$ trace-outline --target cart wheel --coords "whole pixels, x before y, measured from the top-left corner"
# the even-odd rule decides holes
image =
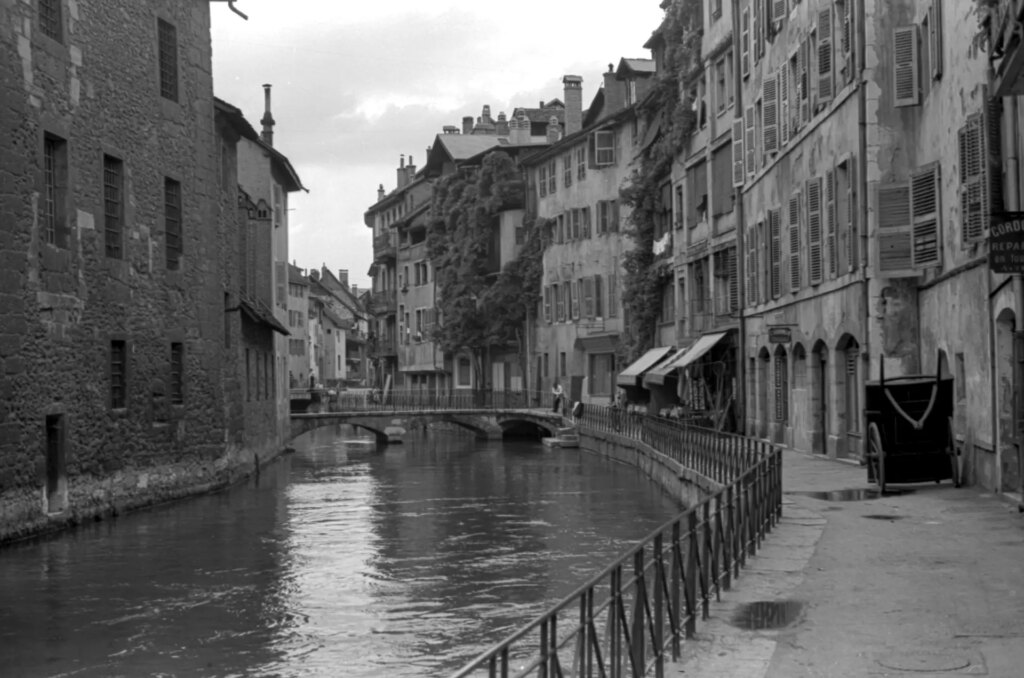
[[[870,460],[875,466],[875,479],[881,494],[885,493],[886,487],[884,461],[884,449],[883,449],[878,428],[875,423],[870,423],[868,431]]]
[[[959,457],[957,453],[956,441],[954,433],[953,422],[953,417],[948,417],[948,451],[951,467],[952,479],[955,487],[959,488],[961,484]]]

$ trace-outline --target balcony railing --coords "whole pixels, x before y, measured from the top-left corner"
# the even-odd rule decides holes
[[[396,312],[397,308],[397,299],[394,291],[385,290],[374,292],[370,295],[368,306],[369,312],[374,315],[383,315]]]
[[[375,236],[373,241],[374,259],[377,262],[382,262],[389,259],[395,259],[397,255],[397,239],[395,234],[389,232]]]
[[[979,2],[978,7],[984,12],[982,24],[987,32],[988,56],[994,67],[994,96],[1011,96],[1024,94],[1024,52],[1021,48],[1022,36],[1019,27],[1024,14],[1024,0],[1001,0],[997,3]]]

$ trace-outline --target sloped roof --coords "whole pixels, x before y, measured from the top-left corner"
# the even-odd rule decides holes
[[[542,108],[515,108],[511,119],[517,119],[520,112],[524,112],[531,123],[548,123],[553,116],[557,118],[560,123],[564,123],[565,113],[564,105],[558,100],[558,106],[551,106],[554,101],[549,103]]]
[[[655,73],[656,69],[655,61],[653,59],[635,58],[621,58],[620,62],[616,71],[616,75],[621,75],[627,70],[642,74],[651,74]]]
[[[289,283],[308,286],[309,282],[299,267],[289,264],[288,270]]]
[[[302,184],[300,179],[287,157],[262,140],[260,136],[245,118],[240,109],[214,96],[215,111],[219,112],[240,135],[261,147],[270,155],[273,167],[280,170],[286,181],[283,186],[286,191],[291,192],[299,190],[308,191]]]

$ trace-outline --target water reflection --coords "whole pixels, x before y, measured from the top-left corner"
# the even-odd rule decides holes
[[[296,453],[267,468],[258,480],[224,492],[92,525],[53,538],[11,546],[0,553],[0,667],[16,676],[273,675],[419,676],[444,675],[551,604],[679,509],[677,505],[631,468],[600,462],[578,450],[548,450],[530,442],[481,443],[464,437],[432,435],[380,450],[348,429],[322,430],[300,439]]]

